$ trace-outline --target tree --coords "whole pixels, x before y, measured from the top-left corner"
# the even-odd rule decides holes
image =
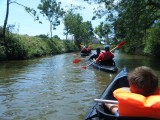
[[[152,27],[158,22],[160,21],[160,4],[159,0],[118,0],[120,1],[114,0],[86,0],[84,1],[94,2],[92,1],[99,3],[97,4],[104,3],[106,10],[102,9],[101,10],[99,9],[96,11],[95,12],[98,17],[104,16],[106,17],[106,21],[111,21],[111,23],[110,24],[114,26],[114,29],[115,35],[120,37],[123,39],[125,36],[125,40],[127,41],[127,48],[126,50],[131,53],[139,53],[139,50],[143,51],[143,50],[145,46],[145,41],[147,44],[147,39],[145,39],[147,34],[146,30],[150,29],[150,31],[152,31]]]
[[[119,15],[115,22],[115,31],[119,34],[125,34],[127,42],[128,42],[129,52],[135,53],[139,52],[136,50],[140,49],[143,51],[144,42],[142,41],[145,39],[143,39],[146,35],[147,28],[148,29],[149,29],[157,22],[155,21],[159,21],[160,16],[159,13],[160,15],[159,9],[160,11],[160,7],[158,7],[160,3],[157,2],[152,0],[141,1],[135,0],[129,0],[127,1],[123,0],[118,4],[119,6],[117,9]]]
[[[74,21],[74,19],[73,19],[75,16],[72,11],[68,11],[65,16],[64,19],[64,27],[65,25],[64,31],[64,35],[66,35],[66,41],[68,38],[69,32],[71,35],[71,31],[72,27],[71,29],[72,26],[71,26]]]
[[[69,25],[72,24],[73,20],[74,14],[76,11],[84,9],[85,8],[78,5],[73,5],[72,3],[69,7],[69,10],[65,13],[64,24],[65,28],[64,29],[64,35],[66,35],[66,41],[68,38],[68,36],[70,32],[69,31]],[[66,7],[68,7],[67,5]]]
[[[81,25],[83,20],[82,16],[79,15],[81,14],[74,14],[74,13],[70,11],[70,13],[69,11],[67,15],[66,13],[64,20],[65,30],[67,30],[67,34],[75,35],[74,36],[76,47],[77,45],[80,49],[80,45],[82,41],[81,36]]]
[[[103,22],[101,22],[99,26],[95,28],[95,31],[94,32],[102,39],[103,38],[109,40],[109,34],[111,34],[111,30],[112,28],[109,23],[108,25],[106,22],[106,24]],[[107,42],[109,42],[108,40]]]
[[[57,4],[56,0],[41,0],[41,4],[38,5],[38,9],[39,9],[41,14],[44,16],[46,16],[48,21],[49,21],[50,25],[51,40],[52,38],[52,30],[57,28],[55,27],[59,25],[60,25],[60,18],[63,17],[64,13],[65,13],[63,9],[62,7],[61,9],[61,2],[58,2]]]
[[[7,0],[7,5],[6,14],[3,27],[3,32],[1,36],[5,38],[6,27],[7,25],[9,13],[9,8],[10,0]]]
[[[14,3],[25,8],[26,12],[30,14],[34,19],[35,20],[39,20],[39,18],[36,14],[36,11],[32,8],[28,7],[17,2],[15,1],[17,0],[7,0],[6,14],[4,22],[2,35],[0,35],[1,36],[5,38],[6,29],[8,20],[9,12],[9,8],[10,4]],[[41,21],[38,22],[41,23]]]
[[[8,40],[6,39],[6,32],[10,33],[11,31],[10,32],[11,28],[14,28],[14,26],[12,25],[7,26],[8,19],[9,13],[9,7],[11,3],[14,3],[25,8],[25,9],[32,17],[37,18],[34,20],[39,20],[38,16],[36,15],[36,11],[35,10],[21,4],[16,2],[16,0],[7,0],[6,14],[3,27],[2,34],[0,32],[0,37],[4,38],[3,39],[3,43],[5,50],[6,55],[8,55],[9,48],[8,44],[10,44]],[[9,37],[9,33],[8,36],[7,37]]]
[[[75,41],[76,46],[80,48],[80,45],[82,42],[87,45],[91,39],[91,38],[94,34],[93,35],[93,30],[91,22],[87,21],[88,22],[83,22],[83,17],[79,15],[81,14],[75,14],[71,11],[69,11],[65,16],[64,21],[65,29],[63,29],[67,32],[65,32],[67,36],[69,34],[74,35]]]
[[[55,35],[52,37],[58,40],[60,40],[60,37],[57,35]]]
[[[82,22],[81,31],[82,29],[81,36],[81,37],[83,41],[82,41],[84,45],[87,45],[88,46],[91,41],[92,40],[94,35],[93,30],[93,29],[92,25],[90,21],[86,21],[88,22]]]

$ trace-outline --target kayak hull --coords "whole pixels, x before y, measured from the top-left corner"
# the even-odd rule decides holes
[[[107,72],[118,72],[118,67],[117,69],[116,65],[103,65],[93,62],[93,60],[89,60],[92,64],[93,67],[99,70]]]

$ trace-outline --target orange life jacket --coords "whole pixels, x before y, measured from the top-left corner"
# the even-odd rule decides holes
[[[134,93],[132,93],[129,91],[123,88],[118,88],[120,89],[117,89],[113,92],[114,96],[118,101],[118,108],[119,116],[137,116],[153,118],[160,119],[160,93],[158,88],[157,93],[157,94],[146,97],[142,95]]]

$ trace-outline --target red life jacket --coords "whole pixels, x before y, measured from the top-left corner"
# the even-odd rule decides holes
[[[90,53],[91,52],[91,48],[87,48],[87,52]]]
[[[87,48],[84,48],[80,51],[83,53],[87,53],[88,52]]]
[[[146,97],[142,95],[134,93],[132,93],[129,91],[123,88],[119,88],[113,92],[114,96],[118,101],[118,111],[120,116],[137,116],[153,118],[160,119],[160,93],[158,88],[157,93],[157,94]]]
[[[114,55],[110,52],[101,52],[98,58],[99,61],[104,61],[113,59]]]

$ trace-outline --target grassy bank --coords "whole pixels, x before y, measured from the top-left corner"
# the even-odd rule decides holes
[[[69,40],[61,40],[57,38],[53,38],[52,40],[49,38],[45,38],[39,37],[37,36],[33,37],[26,35],[21,35],[9,33],[4,40],[4,38],[0,38],[0,43],[1,41],[0,48],[0,60],[19,60],[28,59],[36,57],[40,57],[42,56],[59,54],[65,52],[67,52],[76,51],[77,49],[74,45],[73,41]]]

